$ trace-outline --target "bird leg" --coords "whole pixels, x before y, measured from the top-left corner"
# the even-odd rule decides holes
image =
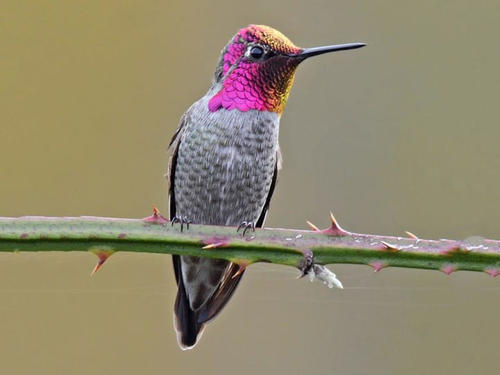
[[[186,225],[186,229],[189,230],[189,225],[193,222],[190,220],[185,216],[175,216],[171,219],[171,223],[172,227],[175,223],[180,223],[180,229],[182,233],[184,226],[185,225]]]
[[[255,222],[251,221],[244,221],[238,226],[237,231],[238,232],[241,230],[239,229],[243,229],[242,234],[243,238],[248,230],[251,229],[254,233],[255,231]]]

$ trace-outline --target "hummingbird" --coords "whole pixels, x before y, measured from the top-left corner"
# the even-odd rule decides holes
[[[351,43],[309,48],[299,48],[279,31],[265,25],[250,25],[239,30],[222,49],[210,87],[205,95],[193,104],[182,116],[178,127],[169,145],[170,155],[168,168],[170,217],[172,224],[177,222],[189,229],[189,224],[237,226],[244,236],[246,231],[263,225],[277,181],[278,172],[281,166],[281,156],[278,141],[280,117],[288,99],[298,65],[310,57],[332,52],[363,47],[364,43]],[[174,308],[174,325],[179,346],[184,350],[193,348],[201,336],[207,322],[215,318],[232,296],[244,273],[244,269],[230,261],[187,256],[173,255],[173,264],[178,290]]]

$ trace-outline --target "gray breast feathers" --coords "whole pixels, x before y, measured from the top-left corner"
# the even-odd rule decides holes
[[[184,117],[182,127],[177,136],[175,163],[175,180],[171,181],[175,199],[176,216],[186,216],[195,223],[226,225],[238,225],[243,221],[257,221],[265,205],[273,180],[278,158],[279,117],[276,113],[255,111],[241,112],[236,110],[230,111],[222,109],[213,113],[208,111],[208,107],[203,99],[191,106]]]

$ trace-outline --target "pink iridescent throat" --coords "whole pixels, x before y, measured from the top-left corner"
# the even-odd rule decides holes
[[[259,92],[261,88],[254,84],[253,81],[258,75],[257,67],[250,64],[239,63],[241,65],[237,68],[225,79],[223,88],[215,95],[211,99],[208,104],[210,112],[214,112],[221,108],[229,110],[236,109],[242,111],[246,111],[253,109],[264,111],[272,110],[275,103],[268,101],[262,92]]]
[[[286,102],[293,80],[296,64],[288,61],[277,59],[273,61],[258,63],[247,60],[243,57],[247,47],[246,43],[238,42],[241,37],[252,39],[249,34],[241,35],[242,29],[224,55],[223,75],[229,74],[224,80],[222,89],[209,100],[208,107],[210,111],[214,112],[222,108],[230,110],[248,111],[252,109],[262,111],[269,111],[281,113]],[[234,64],[238,64],[231,72],[230,69]],[[295,46],[295,50],[301,50]]]

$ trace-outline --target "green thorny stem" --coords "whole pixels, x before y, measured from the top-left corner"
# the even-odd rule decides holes
[[[100,257],[94,273],[113,252],[120,251],[152,253],[163,253],[225,259],[240,265],[242,269],[253,263],[266,262],[297,267],[303,275],[312,273],[332,285],[332,283],[319,275],[325,268],[320,265],[339,263],[362,264],[370,265],[376,272],[387,266],[440,270],[447,274],[458,270],[481,271],[493,276],[500,275],[500,241],[475,237],[464,241],[450,240],[432,240],[420,239],[407,231],[408,237],[396,237],[351,233],[342,229],[331,214],[331,227],[321,230],[310,224],[313,230],[278,229],[265,228],[246,232],[245,237],[233,227],[193,225],[181,232],[179,224],[172,226],[155,208],[153,215],[143,219],[128,219],[93,217],[36,217],[0,218],[0,251],[7,252],[30,251],[90,251]]]

